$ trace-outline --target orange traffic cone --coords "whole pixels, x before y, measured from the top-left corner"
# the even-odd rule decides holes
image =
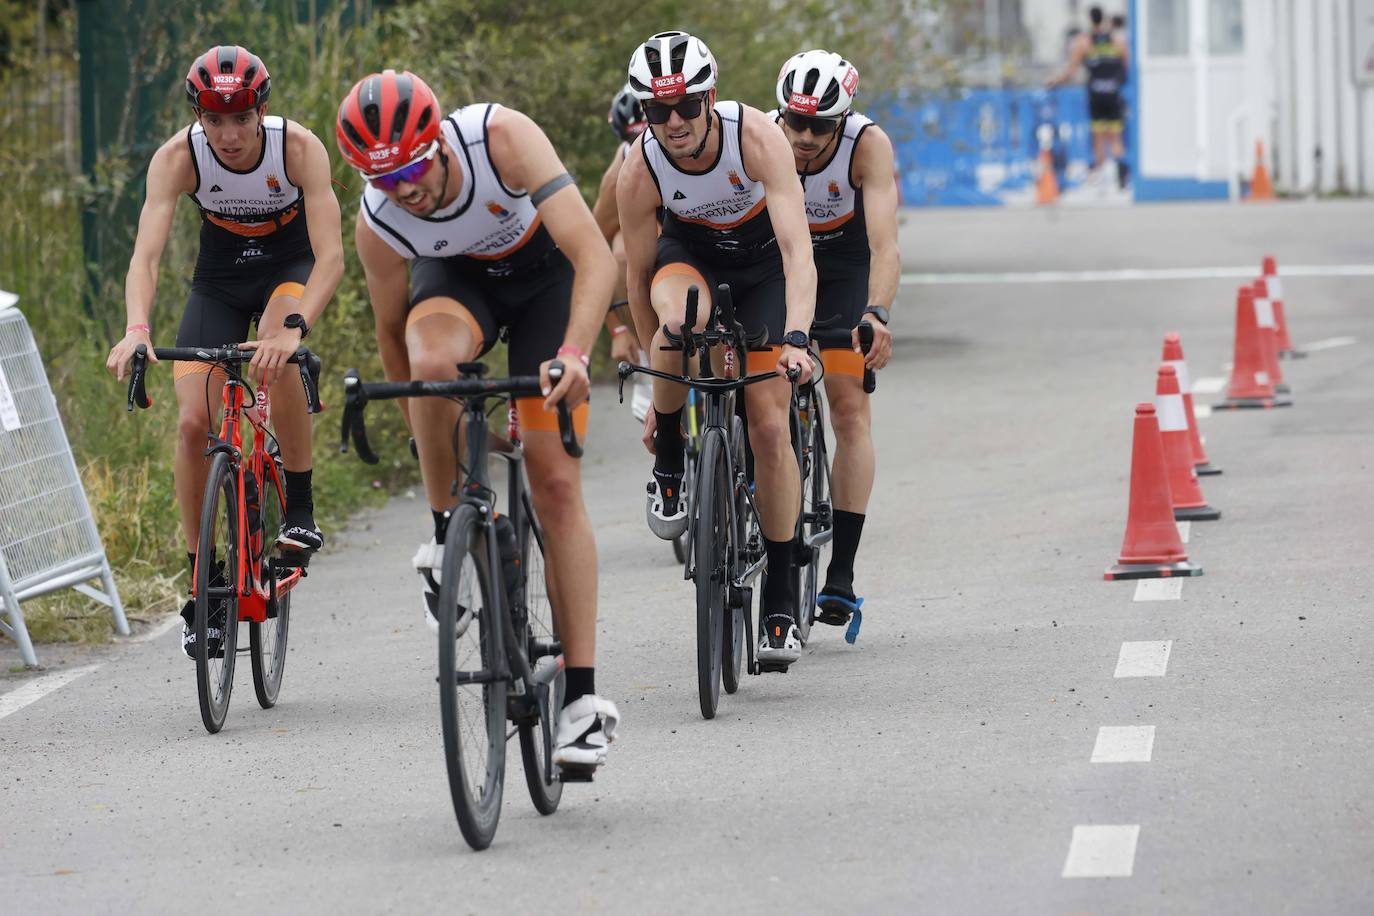
[[[1157,389],[1155,403],[1157,418],[1170,487],[1174,518],[1178,520],[1197,521],[1220,519],[1222,512],[1208,505],[1202,493],[1194,467],[1194,458],[1188,431],[1188,419],[1175,368],[1167,363],[1160,366],[1157,376]]]
[[[1232,372],[1225,400],[1214,404],[1214,409],[1269,408],[1292,405],[1292,400],[1277,397],[1267,371],[1262,341],[1255,315],[1253,287],[1246,285],[1239,288],[1237,296],[1235,341]]]
[[[1275,196],[1270,178],[1264,163],[1264,146],[1262,140],[1256,140],[1256,162],[1247,199],[1253,201],[1273,200]]]
[[[1041,150],[1039,157],[1039,174],[1037,186],[1037,204],[1044,205],[1056,203],[1059,197],[1059,188],[1050,149],[1046,148]]]
[[[1281,358],[1305,358],[1308,354],[1294,348],[1289,334],[1285,316],[1281,281],[1277,271],[1276,261],[1273,256],[1264,256],[1262,269],[1273,305],[1278,333],[1279,354]]]
[[[1222,469],[1211,464],[1207,456],[1195,415],[1190,378],[1182,349],[1180,336],[1173,331],[1164,336],[1163,353],[1163,362],[1175,368],[1188,422],[1195,471],[1200,476],[1217,475],[1222,473]]]
[[[1253,282],[1254,304],[1257,324],[1259,328],[1266,368],[1277,394],[1286,394],[1291,392],[1290,386],[1284,381],[1280,365],[1278,335],[1275,315],[1266,280],[1262,277]]]
[[[1136,406],[1132,455],[1130,497],[1127,526],[1118,563],[1104,572],[1104,580],[1118,580],[1202,575],[1202,569],[1190,564],[1173,515],[1169,484],[1155,407],[1147,402]]]

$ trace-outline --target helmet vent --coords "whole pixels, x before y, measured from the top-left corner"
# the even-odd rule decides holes
[[[339,124],[343,132],[358,151],[366,150],[369,145],[364,140],[353,125],[347,120],[340,120]]]

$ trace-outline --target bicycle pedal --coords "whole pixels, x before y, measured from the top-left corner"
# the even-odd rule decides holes
[[[776,663],[758,662],[759,674],[766,673],[787,673],[790,668],[790,664]]]
[[[273,561],[276,568],[285,569],[302,569],[302,575],[306,575],[304,571],[309,565],[314,552],[282,547],[278,555]]]
[[[593,775],[596,768],[586,767],[573,767],[559,766],[558,780],[564,783],[592,783],[594,780]]]

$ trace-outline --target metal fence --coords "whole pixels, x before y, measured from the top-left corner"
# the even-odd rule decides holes
[[[20,602],[70,586],[110,607],[119,633],[127,635],[129,630],[105,554],[36,343],[23,315],[16,308],[0,309],[0,630],[17,642],[27,665],[38,663],[25,626]],[[104,592],[86,584],[93,579],[102,580]]]

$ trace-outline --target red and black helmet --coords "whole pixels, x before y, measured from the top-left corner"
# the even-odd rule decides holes
[[[439,138],[442,113],[435,95],[425,82],[412,72],[389,70],[367,76],[355,84],[341,103],[336,124],[336,139],[340,153],[353,167],[366,176],[383,174],[400,168],[426,154],[433,143]]]
[[[191,104],[199,110],[228,114],[251,110],[267,102],[271,87],[271,78],[260,58],[241,46],[222,45],[213,47],[195,60],[191,66],[186,79],[186,93]]]

